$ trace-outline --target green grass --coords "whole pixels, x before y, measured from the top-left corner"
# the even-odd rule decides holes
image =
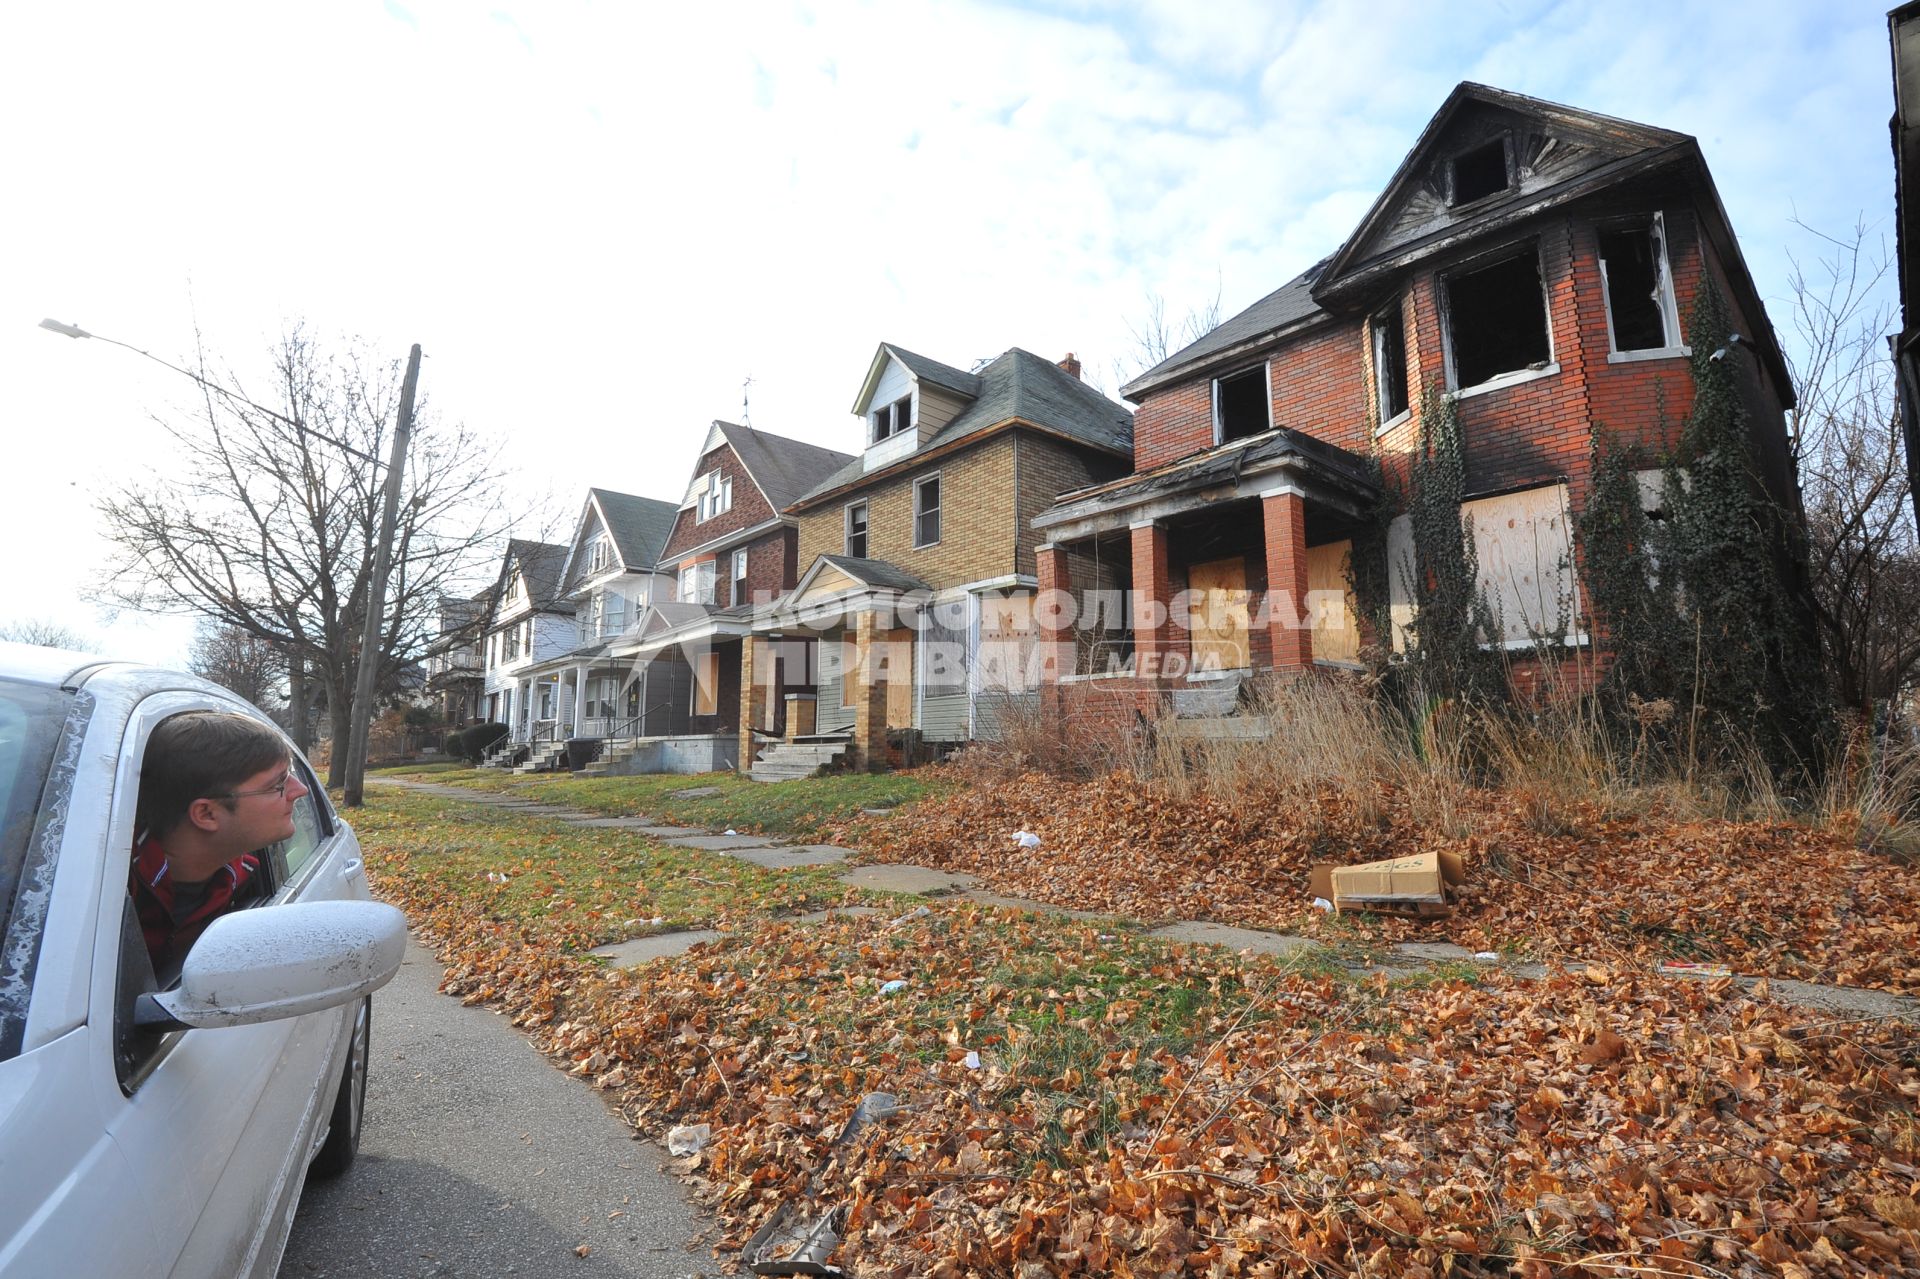
[[[692,776],[673,774],[613,777],[575,777],[569,774],[519,776],[496,771],[467,768],[438,769],[416,773],[422,780],[503,793],[609,815],[644,815],[677,824],[806,837],[817,836],[831,823],[858,815],[864,808],[892,808],[955,789],[955,784],[923,774],[840,774],[767,785],[728,772]],[[689,798],[677,796],[675,792],[714,787],[718,794]],[[417,775],[396,770],[395,777]]]
[[[462,761],[438,761],[434,762],[414,762],[369,768],[366,774],[371,775],[417,776],[421,777],[436,776],[441,774],[472,771],[471,766]]]
[[[717,853],[664,846],[628,831],[573,828],[540,816],[493,810],[455,800],[386,788],[370,793],[366,806],[350,815],[378,888],[410,909],[451,908],[518,925],[573,950],[650,933],[776,916],[840,903],[858,897],[838,882],[832,866],[770,871]]]

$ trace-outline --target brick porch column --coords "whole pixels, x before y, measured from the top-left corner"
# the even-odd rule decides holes
[[[758,678],[761,652],[766,651],[766,645],[752,634],[742,638],[740,699],[738,772],[749,773],[755,760],[754,729],[765,722],[770,691],[762,679]]]
[[[879,614],[865,610],[856,617],[856,669],[845,677],[859,682],[855,698],[855,729],[853,741],[853,767],[870,772],[884,772],[888,765],[886,734],[888,689],[883,661],[886,636],[878,627]]]
[[[1168,536],[1166,530],[1155,521],[1142,521],[1130,525],[1132,574],[1132,608],[1136,675],[1142,678],[1161,678],[1164,667],[1179,641],[1171,614],[1172,592],[1170,578]]]
[[[1034,603],[1037,652],[1037,683],[1041,685],[1057,684],[1061,675],[1073,673],[1076,667],[1072,627],[1076,620],[1066,548],[1053,543],[1043,543],[1036,548],[1037,590]]]
[[[1288,483],[1261,493],[1268,578],[1268,599],[1265,613],[1274,670],[1295,670],[1309,667],[1313,659],[1311,630],[1305,622],[1308,584],[1303,490]]]

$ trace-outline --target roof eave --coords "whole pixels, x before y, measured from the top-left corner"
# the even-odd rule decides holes
[[[1189,380],[1198,374],[1236,363],[1265,347],[1332,321],[1335,317],[1324,311],[1320,311],[1258,334],[1232,346],[1200,357],[1155,375],[1144,375],[1120,388],[1121,396],[1138,403],[1141,397],[1170,385]]]
[[[1100,451],[1121,459],[1131,460],[1132,450],[1096,443],[1015,415],[930,450],[915,453],[823,492],[806,496],[787,507],[784,513],[797,515],[880,480],[885,480],[930,461],[944,459],[960,449],[972,446],[1010,430],[1023,428],[1084,448]]]

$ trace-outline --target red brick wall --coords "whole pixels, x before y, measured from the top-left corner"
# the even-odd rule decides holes
[[[784,527],[748,542],[747,602],[767,602],[792,587],[797,581],[794,567],[797,532],[789,527]],[[717,603],[723,607],[742,602],[732,597],[732,550],[719,555],[718,581],[716,592]]]
[[[1144,471],[1210,447],[1213,439],[1212,378],[1207,377],[1155,392],[1139,405],[1134,421],[1134,461],[1136,470]]]
[[[1589,486],[1594,435],[1612,443],[1635,444],[1656,455],[1674,447],[1692,400],[1691,380],[1684,357],[1611,363],[1595,223],[1619,215],[1665,211],[1669,255],[1683,340],[1687,315],[1706,275],[1725,279],[1700,236],[1693,208],[1678,197],[1628,203],[1617,197],[1542,224],[1534,231],[1546,292],[1555,374],[1482,392],[1457,402],[1467,456],[1469,492],[1493,493],[1567,479],[1574,510],[1583,509]],[[1273,421],[1364,455],[1376,445],[1368,323],[1351,318],[1316,330],[1271,353]],[[1406,286],[1412,309],[1407,331],[1409,397],[1415,411],[1376,441],[1388,469],[1403,478],[1406,459],[1418,445],[1420,401],[1427,386],[1444,390],[1445,366],[1439,299],[1444,273],[1461,265],[1451,260],[1414,273]],[[1135,469],[1145,470],[1212,447],[1212,374],[1148,395],[1135,418]],[[1779,426],[1782,405],[1770,386],[1743,368],[1747,398],[1768,479],[1785,494],[1793,482]],[[1757,331],[1761,319],[1735,313],[1732,323],[1743,334]],[[1746,366],[1756,366],[1753,354],[1741,353]]]
[[[663,562],[672,562],[687,549],[705,544],[728,533],[739,531],[771,519],[775,514],[729,446],[722,444],[702,457],[689,476],[689,482],[717,468],[732,480],[732,504],[729,510],[704,522],[697,521],[697,509],[687,509],[680,512],[662,555]]]
[[[1357,319],[1334,324],[1298,341],[1275,355],[1270,368],[1274,425],[1291,428],[1364,455],[1371,446],[1364,353],[1366,342],[1361,322]]]

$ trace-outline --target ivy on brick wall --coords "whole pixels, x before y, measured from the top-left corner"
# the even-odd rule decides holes
[[[1662,698],[1681,710],[1670,730],[1676,743],[1716,755],[1756,748],[1779,777],[1807,779],[1817,768],[1833,721],[1807,594],[1796,586],[1798,518],[1776,502],[1761,479],[1748,413],[1738,392],[1739,361],[1752,358],[1733,341],[1724,298],[1710,281],[1695,302],[1688,324],[1694,399],[1676,455],[1662,460],[1659,498],[1649,514],[1635,472],[1651,460],[1596,445],[1593,490],[1577,522],[1589,602],[1613,660],[1601,689],[1606,703],[1625,722],[1635,707]]]
[[[1349,569],[1357,609],[1385,644],[1390,640],[1393,576],[1400,573],[1402,593],[1413,605],[1400,661],[1390,667],[1394,686],[1434,698],[1482,696],[1499,691],[1497,656],[1484,651],[1482,644],[1500,632],[1478,583],[1478,567],[1471,522],[1460,515],[1466,480],[1464,449],[1455,399],[1431,384],[1423,392],[1420,413],[1420,445],[1410,460],[1405,494],[1394,492],[1377,457],[1371,463],[1383,495],[1364,531],[1355,535]],[[1398,508],[1409,518],[1413,551],[1412,564],[1392,564],[1388,551],[1388,530]]]

